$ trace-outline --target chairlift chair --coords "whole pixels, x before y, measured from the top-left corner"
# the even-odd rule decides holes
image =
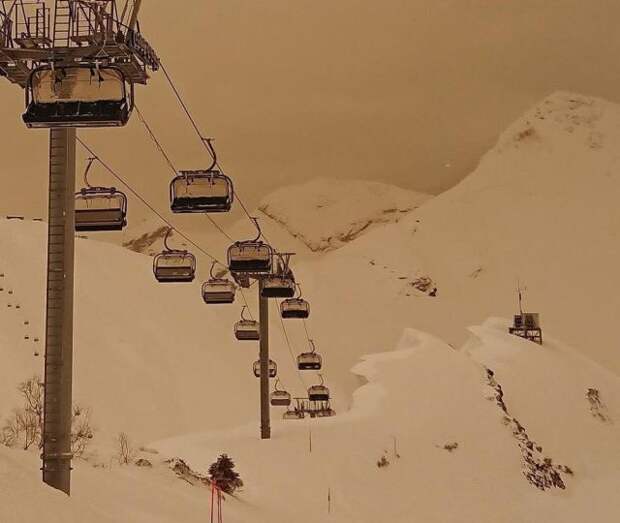
[[[320,370],[322,367],[322,358],[320,354],[316,353],[316,348],[313,340],[309,340],[311,347],[311,351],[301,353],[297,358],[297,365],[299,370]]]
[[[81,189],[76,195],[75,200],[75,230],[79,232],[86,231],[121,231],[127,224],[127,198],[125,194],[115,188],[93,187]]]
[[[281,275],[270,275],[263,278],[261,289],[261,296],[265,298],[289,298],[295,295],[295,284],[294,280],[291,276]]]
[[[185,250],[176,250],[168,248],[167,241],[170,233],[172,229],[169,229],[164,239],[165,250],[155,256],[153,263],[153,272],[158,282],[163,283],[172,283],[191,282],[195,279],[196,265],[196,259],[193,254]]]
[[[236,288],[234,283],[227,279],[223,278],[212,278],[202,284],[202,295],[203,299],[206,304],[230,304],[235,302]]]
[[[32,128],[85,127],[118,127],[126,125],[133,109],[134,101],[134,90],[133,83],[128,81],[121,69],[114,66],[95,63],[86,64],[56,65],[44,65],[33,70],[30,74],[26,88],[26,110],[22,117],[27,127]]]
[[[230,178],[217,170],[207,170],[205,171],[182,171],[171,181],[170,188],[171,210],[175,213],[206,213],[227,212],[231,210],[234,196],[233,184]]]
[[[262,233],[257,219],[253,218],[258,234],[256,238],[252,240],[240,241],[236,242],[228,248],[227,257],[229,269],[230,273],[267,273],[271,272],[273,260],[273,250],[270,245],[265,243],[260,240]]]
[[[229,304],[234,302],[236,293],[236,287],[233,282],[225,278],[216,277],[213,272],[216,262],[213,262],[210,273],[210,279],[203,283],[201,290],[203,301],[208,304]]]
[[[322,376],[323,375],[319,375],[321,382],[319,385],[313,385],[308,388],[308,399],[311,401],[329,401],[330,397],[329,390],[324,384]]]
[[[304,417],[304,412],[299,410],[291,410],[287,409],[287,411],[283,413],[282,418],[285,420],[290,420],[303,419]]]
[[[287,391],[278,389],[279,380],[277,380],[275,384],[274,391],[270,395],[270,404],[273,406],[284,406],[288,407],[291,403],[291,395]]]
[[[276,362],[270,359],[268,363],[268,374],[269,378],[275,378],[277,375],[277,366]],[[260,379],[260,360],[256,360],[253,365],[253,372],[256,377]]]
[[[299,297],[285,299],[280,304],[280,314],[283,319],[305,319],[309,317],[310,311],[310,306],[308,302],[301,297],[301,290],[299,284],[296,284],[300,294]]]
[[[256,341],[260,340],[260,331],[259,324],[257,321],[250,319],[246,319],[243,314],[247,306],[244,306],[241,313],[241,318],[234,326],[234,332],[236,340],[247,341]]]
[[[84,175],[85,187],[75,194],[75,230],[79,232],[86,231],[120,231],[127,225],[127,198],[125,194],[113,187],[93,187],[88,182],[88,173],[93,163],[96,158],[90,158]]]
[[[296,289],[296,285],[293,274],[288,265],[288,258],[285,259],[283,255],[278,253],[278,262],[277,267],[274,273],[267,276],[261,281],[261,296],[265,298],[291,298],[295,295]]]

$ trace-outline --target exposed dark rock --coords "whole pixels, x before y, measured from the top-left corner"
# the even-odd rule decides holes
[[[495,374],[491,369],[486,369],[488,385],[494,390],[496,403],[503,413],[502,419],[504,424],[512,428],[512,433],[517,442],[521,452],[523,463],[523,474],[530,484],[543,491],[552,488],[566,489],[566,485],[561,473],[572,475],[573,471],[567,466],[554,464],[551,458],[542,455],[543,448],[530,438],[525,428],[517,419],[510,415],[504,399],[504,393],[501,386],[496,379]]]

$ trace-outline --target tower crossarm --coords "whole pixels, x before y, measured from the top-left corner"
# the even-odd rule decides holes
[[[44,63],[68,64],[96,62],[114,65],[122,70],[128,80],[133,83],[146,84],[149,77],[148,72],[159,70],[159,60],[155,50],[140,32],[137,17],[141,4],[140,0],[55,0],[47,2],[43,0],[0,0],[0,75],[25,88],[29,71]]]

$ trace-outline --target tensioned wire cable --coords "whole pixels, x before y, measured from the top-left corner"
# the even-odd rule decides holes
[[[149,124],[137,105],[134,106],[140,120],[156,147],[163,157],[175,177],[179,172],[176,168],[170,157],[161,143],[156,136],[152,128]],[[232,242],[234,241],[215,221],[209,214],[205,214],[205,217],[225,236]]]
[[[188,106],[185,102],[171,75],[167,70],[161,59],[159,64],[175,96],[183,111],[187,117],[201,144],[206,150],[220,172],[224,173],[224,170],[214,155],[212,148],[207,144],[208,140],[201,131],[196,120]],[[152,130],[148,125],[141,114],[138,109],[138,113],[147,130],[155,142],[157,147],[162,153],[164,157],[171,166],[176,175],[177,171],[174,168],[161,144],[156,138]],[[291,356],[296,364],[289,337],[282,319],[279,314],[282,330]],[[235,194],[236,198],[247,217],[253,223],[253,218],[246,207],[237,190],[235,190]],[[212,222],[229,240],[234,241],[229,235],[214,222]],[[304,321],[304,327],[308,341],[311,339],[308,333],[305,320]],[[304,387],[306,386],[297,369],[298,376]],[[244,301],[247,305],[245,294],[241,290]],[[261,235],[269,242],[268,238],[263,234]],[[248,305],[247,308],[251,316],[251,310]]]
[[[159,62],[160,67],[170,86],[177,100],[181,106],[202,145],[207,151],[212,160],[216,160],[216,166],[220,172],[224,173],[224,170],[219,161],[214,157],[213,152],[207,143],[207,140],[201,131],[197,123],[188,106],[183,99],[170,74],[168,72],[161,59]],[[242,209],[250,221],[252,221],[252,217],[240,196],[238,192],[235,189],[235,196]]]
[[[177,176],[178,171],[160,140],[156,136],[152,128],[138,107],[135,105],[135,109],[143,126],[154,143],[157,149],[161,154],[174,176]],[[213,224],[218,231],[226,237],[229,241],[234,242],[234,239],[223,230],[208,213],[204,213],[205,217]],[[245,303],[251,319],[253,319],[252,313],[244,293],[243,288],[239,287],[240,292]],[[228,266],[222,263],[214,257],[210,257],[215,261],[224,267],[228,270]]]
[[[160,220],[166,224],[200,252],[209,258],[213,261],[226,268],[227,266],[200,246],[186,234],[168,220],[154,207],[144,198],[123,178],[90,147],[81,138],[77,137],[77,140],[84,149],[94,158],[115,178],[123,184],[131,193],[157,216]],[[239,288],[251,319],[253,319],[252,312],[242,288]]]
[[[291,342],[285,327],[284,322],[281,316],[277,302],[276,305],[277,310],[280,321],[281,328],[288,350],[295,368],[297,376],[303,388],[307,390],[307,386],[301,375],[301,374],[297,366],[297,361],[295,357]]]
[[[204,249],[193,240],[185,233],[173,224],[167,219],[153,206],[143,197],[122,177],[107,163],[88,145],[80,138],[77,136],[77,140],[84,149],[93,157],[115,178],[119,181],[140,201],[156,215],[162,222],[166,224],[200,252],[212,260],[225,267],[227,267],[227,265],[223,263],[217,258]]]

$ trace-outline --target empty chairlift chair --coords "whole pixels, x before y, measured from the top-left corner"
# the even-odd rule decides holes
[[[26,110],[22,118],[28,128],[87,127],[115,127],[124,126],[128,121],[133,109],[134,99],[133,84],[127,80],[121,70],[113,66],[103,66],[96,63],[91,64],[42,66],[35,69],[30,73],[26,90]]]
[[[279,380],[277,380],[275,384],[274,391],[270,395],[270,404],[273,406],[284,406],[288,407],[291,403],[291,395],[287,391],[278,389]]]
[[[216,261],[211,266],[211,276],[209,280],[203,283],[201,291],[204,302],[208,304],[230,304],[234,302],[236,293],[236,287],[233,282],[225,278],[216,277],[213,272]]]
[[[153,272],[158,282],[163,283],[174,283],[191,282],[195,279],[196,265],[196,259],[193,254],[185,250],[174,250],[169,248],[167,244],[168,237],[172,229],[169,229],[164,239],[165,250],[155,256],[153,263]]]
[[[127,196],[113,187],[109,188],[103,187],[93,187],[88,182],[88,173],[93,163],[96,158],[90,158],[84,175],[85,187],[75,194],[75,230],[79,232],[86,231],[120,231],[127,225]]]
[[[301,289],[298,283],[297,287],[299,291],[299,296],[294,298],[290,298],[283,300],[280,304],[280,314],[283,319],[305,319],[309,317],[310,311],[310,306],[308,302],[301,297]]]
[[[308,388],[308,399],[311,401],[329,401],[330,397],[329,389],[324,385],[323,377],[319,375],[321,382],[319,385],[313,385]]]
[[[231,210],[234,196],[233,184],[230,178],[216,170],[207,170],[205,171],[182,171],[171,181],[170,188],[171,210],[175,213],[206,213],[227,212]]]
[[[268,374],[269,378],[275,378],[277,375],[277,366],[276,362],[270,359],[268,363]],[[260,360],[256,360],[253,365],[253,372],[256,377],[260,378],[261,373],[260,366]]]
[[[267,298],[292,298],[295,294],[296,286],[293,274],[288,265],[288,258],[285,260],[283,256],[278,253],[278,264],[275,272],[262,279],[261,286],[261,296]]]
[[[253,219],[258,231],[258,236],[253,240],[240,241],[236,242],[228,248],[227,257],[229,269],[230,273],[239,273],[262,274],[271,272],[273,260],[273,250],[271,246],[261,241],[260,238],[262,234],[257,219]]]
[[[242,309],[240,321],[236,322],[234,326],[235,339],[243,341],[256,341],[260,340],[260,332],[259,323],[254,320],[244,318],[244,312],[246,307],[245,305]]]
[[[301,353],[297,358],[297,365],[299,370],[320,370],[322,367],[322,359],[321,355],[316,352],[316,348],[313,340],[309,340],[311,347],[311,351]]]
[[[283,413],[282,418],[285,420],[290,420],[303,419],[304,417],[304,412],[300,410],[295,409],[293,410],[287,409],[287,411]]]

